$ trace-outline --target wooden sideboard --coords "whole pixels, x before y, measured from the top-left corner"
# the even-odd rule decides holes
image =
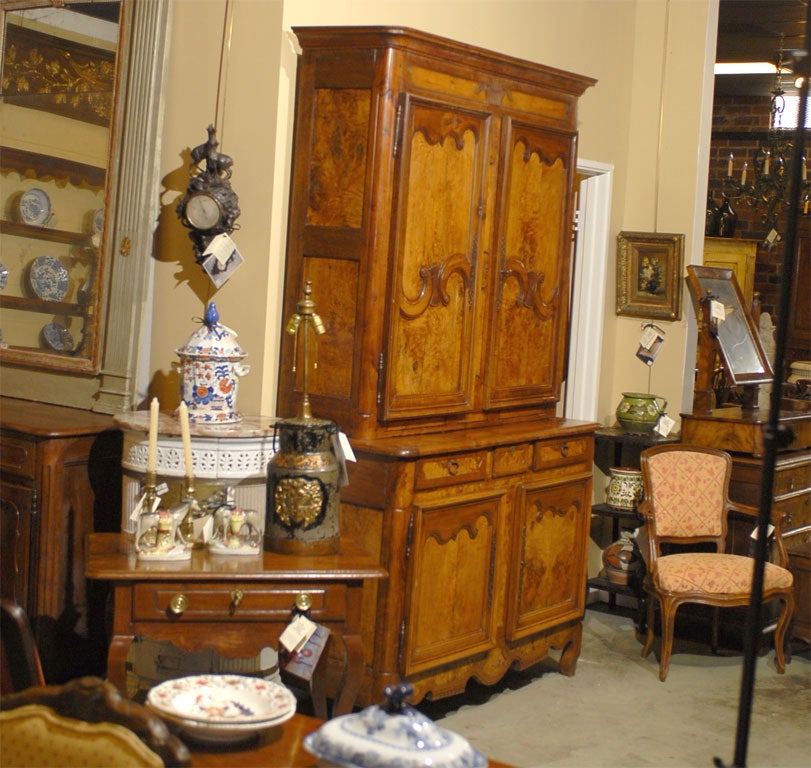
[[[512,665],[529,666],[558,648],[563,672],[573,673],[580,649],[595,425],[556,418],[567,353],[578,98],[595,80],[410,29],[387,27],[294,28],[302,49],[297,72],[296,115],[283,318],[293,316],[307,280],[326,331],[318,343],[318,367],[309,372],[309,398],[314,416],[333,419],[350,438],[358,462],[349,464],[349,485],[341,490],[343,531],[359,539],[389,572],[389,582],[366,590],[364,612],[367,672],[359,700],[376,702],[384,685],[404,679],[415,686],[415,700],[460,692],[471,677],[493,683]],[[298,410],[302,368],[292,336],[284,333],[281,349],[278,416],[286,419]]]
[[[88,590],[84,574],[85,536],[93,530],[118,530],[120,525],[121,473],[121,434],[110,417],[77,409],[3,397],[0,404],[0,594],[23,607],[31,619],[47,682],[58,683],[84,673],[96,673],[104,669],[103,632],[94,633],[93,622],[104,618],[93,613],[96,606]]]
[[[796,595],[804,598],[796,602],[797,618],[793,624],[797,635],[808,639],[810,609],[805,598],[809,593],[808,549],[811,520],[811,412],[787,412],[781,415],[781,424],[792,431],[792,441],[776,453],[774,471],[772,517],[780,526],[796,582]],[[733,463],[730,491],[730,499],[755,507],[759,506],[763,475],[764,432],[767,416],[756,411],[743,411],[738,407],[728,407],[701,414],[682,414],[682,442],[718,448],[730,453]],[[745,553],[751,548],[750,536],[754,523],[753,519],[732,516],[730,520],[728,545],[735,551]]]

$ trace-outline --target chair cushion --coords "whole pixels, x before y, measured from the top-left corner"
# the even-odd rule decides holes
[[[5,768],[69,768],[75,766],[85,768],[124,768],[147,767],[161,768],[164,764],[161,758],[144,744],[135,733],[124,727],[113,723],[90,723],[57,715],[50,708],[39,705],[27,705],[0,713],[0,764]]]
[[[680,553],[657,558],[657,583],[660,588],[669,592],[700,592],[728,595],[751,592],[755,559],[741,555],[710,553]],[[792,575],[788,570],[767,561],[764,570],[764,590],[792,587],[793,579]]]

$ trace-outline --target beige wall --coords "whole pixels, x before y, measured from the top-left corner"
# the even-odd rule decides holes
[[[680,322],[664,324],[668,337],[652,371],[634,357],[641,321],[615,317],[615,236],[621,229],[685,233],[688,262],[700,260],[708,152],[717,0],[328,0],[176,0],[163,143],[164,208],[156,246],[155,303],[151,366],[154,391],[169,408],[177,403],[177,383],[172,371],[176,348],[192,333],[207,301],[214,297],[224,323],[237,330],[253,370],[241,383],[239,406],[244,412],[272,414],[275,408],[280,310],[291,148],[296,54],[292,26],[370,24],[409,26],[597,78],[599,82],[582,97],[580,111],[580,157],[614,165],[614,176],[599,419],[609,425],[622,391],[654,391],[670,400],[670,414],[678,419],[688,352],[687,307]],[[222,150],[234,157],[233,183],[243,211],[234,238],[247,261],[216,295],[193,260],[189,242],[173,210],[187,179],[188,149],[204,140],[206,126],[216,118]]]

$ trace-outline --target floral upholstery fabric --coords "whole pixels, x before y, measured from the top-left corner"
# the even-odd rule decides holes
[[[28,705],[0,713],[0,764],[5,768],[104,768],[162,768],[164,764],[161,758],[144,744],[135,733],[122,726],[112,723],[90,723],[63,717],[54,713],[50,708],[38,705]]]
[[[657,559],[658,586],[666,592],[700,592],[718,594],[746,593],[751,591],[755,559],[740,555],[709,553],[684,553],[669,555]],[[794,581],[792,575],[788,570],[774,564],[766,562],[764,572],[764,590],[790,587]]]
[[[652,502],[655,510],[656,534],[660,536],[719,536],[722,532],[722,515],[724,507],[724,483],[726,464],[724,458],[703,453],[679,450],[651,456],[648,463]]]

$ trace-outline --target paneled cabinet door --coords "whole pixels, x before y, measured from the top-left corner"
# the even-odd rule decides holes
[[[393,227],[391,265],[393,300],[390,304],[385,391],[382,419],[389,420],[408,417],[467,412],[474,408],[480,326],[479,307],[483,305],[478,288],[487,246],[487,228],[491,226],[482,213],[487,190],[488,150],[491,116],[404,95],[401,99],[403,131],[396,181],[395,223]]]
[[[31,561],[31,539],[35,534],[35,490],[3,479],[0,505],[0,596],[22,606],[32,616],[35,603],[35,597],[29,594]]]
[[[555,485],[545,486],[522,485],[517,490],[513,521],[511,569],[506,634],[508,641],[517,640],[538,631],[580,618],[584,612],[585,594],[587,534],[590,511],[591,478],[583,478]]]
[[[498,603],[502,602],[497,585],[504,582],[496,565],[504,560],[497,550],[504,524],[506,490],[488,492],[478,497],[461,499],[455,503],[443,502],[417,507],[414,512],[406,591],[407,601],[405,621],[406,629],[402,654],[402,675],[408,675],[492,650],[496,645]]]
[[[571,237],[571,204],[569,196],[575,164],[575,135],[535,128],[506,117],[502,129],[503,142],[502,181],[497,203],[498,228],[497,233],[498,269],[493,281],[493,318],[487,355],[485,408],[492,409],[557,401],[562,376],[566,345]]]

